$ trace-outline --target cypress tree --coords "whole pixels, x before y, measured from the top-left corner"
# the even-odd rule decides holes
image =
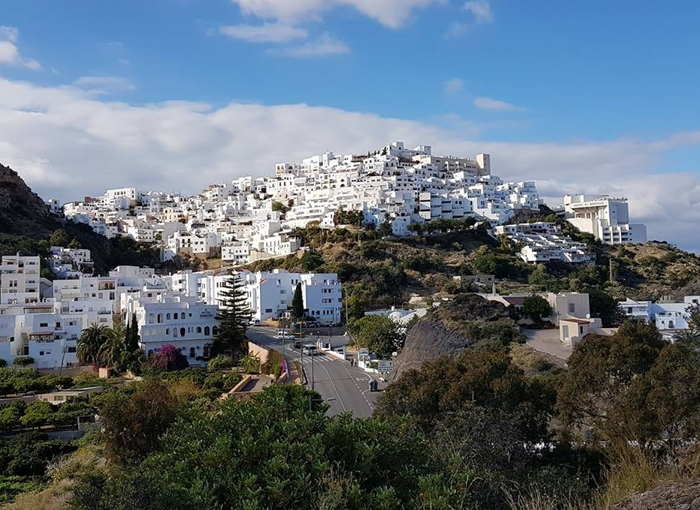
[[[133,313],[127,328],[125,338],[125,345],[126,349],[129,353],[133,353],[139,349],[140,336],[139,335],[139,328],[137,318],[135,313]]]
[[[298,283],[295,289],[292,304],[292,315],[295,320],[301,320],[304,315],[304,305],[301,285],[302,284]]]
[[[212,349],[212,355],[226,353],[233,356],[240,350],[245,338],[248,322],[252,316],[247,304],[246,295],[242,283],[236,275],[232,275],[225,280],[218,314],[216,318],[220,322]]]

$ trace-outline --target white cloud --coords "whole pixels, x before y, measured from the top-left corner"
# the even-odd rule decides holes
[[[18,67],[22,67],[33,70],[40,70],[41,66],[36,60],[24,58],[20,53],[17,43],[19,38],[19,33],[18,28],[6,26],[0,26],[0,65],[6,65]]]
[[[316,40],[300,45],[277,49],[271,52],[278,55],[296,58],[311,58],[338,55],[349,53],[350,49],[346,43],[334,38],[328,34],[324,34]]]
[[[475,0],[466,2],[462,9],[473,14],[475,23],[480,24],[492,24],[494,18],[490,6],[490,2],[487,0]]]
[[[261,25],[250,25],[246,24],[227,26],[223,26],[219,28],[219,33],[228,37],[255,43],[277,43],[288,42],[293,40],[304,39],[308,37],[308,30],[284,23],[278,22],[276,23],[265,23]]]
[[[494,20],[489,1],[485,0],[475,0],[464,3],[463,10],[471,13],[474,19],[470,21],[455,21],[450,24],[445,34],[445,38],[459,37],[473,30],[475,26],[479,25],[492,24]]]
[[[123,77],[103,76],[84,76],[75,81],[73,85],[93,94],[100,95],[109,95],[132,91],[136,88],[130,81]]]
[[[648,223],[650,238],[665,239],[686,248],[700,250],[700,238],[692,235],[700,221],[700,179],[697,172],[662,174],[668,150],[700,145],[700,131],[683,133],[656,140],[621,139],[604,142],[548,143],[516,143],[472,140],[473,130],[464,131],[463,122],[434,124],[382,117],[373,114],[300,104],[273,106],[233,103],[216,109],[208,104],[175,101],[138,106],[103,99],[76,87],[44,87],[0,78],[0,161],[13,167],[44,198],[78,199],[87,194],[101,194],[106,188],[133,185],[146,189],[177,190],[194,194],[211,183],[225,182],[244,175],[273,175],[275,162],[299,160],[331,149],[337,153],[363,153],[397,139],[413,145],[429,143],[437,154],[472,155],[481,152],[491,152],[493,172],[509,180],[536,180],[543,196],[551,198],[551,206],[559,203],[564,192],[612,193],[630,196],[632,219]]]
[[[444,90],[447,95],[455,95],[464,90],[464,85],[465,85],[463,80],[459,78],[454,78],[448,80],[444,82]]]
[[[474,99],[474,104],[478,109],[497,111],[511,112],[524,111],[525,108],[503,101],[490,98],[486,97],[478,97]]]
[[[446,3],[447,0],[230,0],[234,3],[239,5],[243,13],[253,15],[261,18],[285,20],[299,22],[317,21],[321,19],[323,13],[337,7],[350,7],[390,28],[398,28],[406,23],[414,9],[427,7],[433,4]]]

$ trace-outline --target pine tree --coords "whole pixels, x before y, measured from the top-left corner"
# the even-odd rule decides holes
[[[302,284],[298,283],[295,289],[292,304],[292,315],[294,319],[299,320],[303,319],[304,313],[304,305],[301,285]]]
[[[222,293],[222,298],[219,307],[219,312],[216,318],[220,322],[212,349],[212,355],[226,353],[233,356],[240,350],[245,338],[248,322],[252,316],[248,306],[243,285],[235,275],[231,275],[224,283],[225,289]]]

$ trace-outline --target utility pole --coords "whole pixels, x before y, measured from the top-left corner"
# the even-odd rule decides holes
[[[315,352],[313,351],[311,351],[311,355],[312,361],[311,363],[312,367],[311,366],[312,381],[311,388],[312,386],[312,391],[315,390],[315,385],[314,366],[314,361],[315,355],[314,357]]]

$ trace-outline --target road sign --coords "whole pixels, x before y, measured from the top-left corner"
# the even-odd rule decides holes
[[[381,372],[390,372],[393,370],[393,366],[394,362],[391,360],[379,360],[377,363],[378,370]]]
[[[367,348],[360,348],[358,352],[358,357],[361,358],[365,358],[369,357],[369,352]]]

